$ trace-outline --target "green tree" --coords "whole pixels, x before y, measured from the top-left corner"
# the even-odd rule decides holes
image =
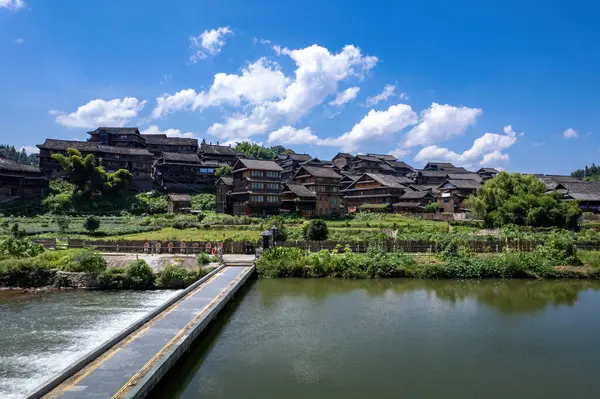
[[[268,148],[254,143],[245,142],[241,142],[236,144],[235,151],[242,154],[247,157],[250,158],[269,160],[273,159],[276,155],[287,154],[293,154],[293,151],[282,146],[276,146]]]
[[[438,211],[438,205],[436,202],[432,202],[424,206],[423,211],[426,213],[437,213]]]
[[[38,157],[34,154],[28,154],[24,148],[19,151],[18,152],[14,146],[0,144],[0,157],[6,158],[22,164],[38,165]]]
[[[304,225],[303,230],[303,235],[306,240],[313,241],[318,241],[327,240],[329,234],[327,225],[324,221],[319,219],[315,219]]]
[[[54,220],[57,225],[59,233],[61,234],[65,234],[68,230],[70,225],[70,219],[68,216],[62,215],[57,215]]]
[[[206,211],[214,211],[216,208],[216,196],[213,194],[205,193],[203,194],[192,195],[191,198],[192,209]]]
[[[99,229],[101,222],[99,217],[95,216],[88,216],[85,220],[83,226],[86,230],[92,234],[93,234]]]
[[[274,238],[274,242],[283,242],[287,240],[288,235],[288,231],[285,225],[285,219],[280,216],[275,216],[267,219],[267,223],[269,230],[272,226],[276,227]]]
[[[152,268],[143,260],[139,259],[134,261],[129,264],[126,271],[126,275],[128,279],[133,286],[137,288],[149,288],[153,286],[155,277],[153,273]]]
[[[494,178],[487,181],[478,191],[476,196],[472,196],[467,199],[466,205],[482,218],[488,227],[498,227],[509,224],[537,227],[562,227],[573,228],[577,226],[577,222],[581,212],[576,201],[563,201],[558,193],[545,194],[546,186],[534,176],[503,172]]]
[[[232,176],[233,172],[233,168],[232,167],[228,165],[223,165],[225,166],[218,167],[215,171],[215,175],[218,179],[218,177],[227,176]]]

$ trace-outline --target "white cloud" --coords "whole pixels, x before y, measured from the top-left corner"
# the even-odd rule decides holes
[[[108,101],[100,99],[93,100],[86,104],[77,108],[77,111],[68,114],[55,110],[48,110],[50,115],[56,115],[56,122],[66,127],[81,128],[91,128],[101,126],[110,126],[121,127],[137,116],[146,103],[146,101],[140,101],[136,98],[132,97],[128,97],[121,99],[115,99]]]
[[[567,128],[563,133],[563,137],[567,139],[576,138],[580,137],[579,136],[578,132],[576,131],[572,128]]]
[[[18,45],[21,45],[25,43],[25,40],[22,38],[18,38],[13,41],[13,42]]]
[[[19,151],[25,150],[28,154],[38,154],[40,149],[35,146],[22,146]]]
[[[383,91],[379,94],[372,97],[368,97],[365,104],[368,108],[379,103],[379,102],[388,100],[391,97],[395,95],[395,91],[396,87],[395,85],[385,85]],[[404,92],[400,96],[401,99],[406,99],[408,98]]]
[[[247,138],[254,135],[265,133],[269,127],[269,122],[262,120],[253,120],[252,118],[236,115],[229,118],[223,123],[216,123],[209,127],[208,133],[219,138],[229,140],[241,140],[248,141]]]
[[[397,158],[397,159],[401,159],[406,156],[410,154],[410,152],[412,151],[399,148],[395,149],[395,150],[388,152],[388,154],[393,156]]]
[[[224,36],[228,34],[234,35],[232,31],[229,27],[220,27],[216,29],[206,30],[198,36],[189,36],[190,43],[190,47],[194,52],[190,57],[190,62],[195,63],[199,60],[208,58],[208,57],[213,56],[219,53],[224,45],[225,45]]]
[[[537,147],[541,147],[546,145],[546,143],[544,142],[536,142],[532,144],[532,146]]]
[[[297,50],[281,49],[281,54],[288,55],[296,64],[295,77],[285,89],[284,95],[279,99],[267,101],[255,105],[254,109],[248,114],[229,119],[225,124],[218,123],[210,127],[208,132],[221,134],[226,133],[225,126],[234,124],[236,128],[235,132],[243,137],[263,133],[268,129],[276,127],[277,122],[283,119],[288,123],[293,123],[310,112],[314,108],[324,102],[327,97],[337,92],[338,83],[352,77],[362,78],[366,72],[373,68],[378,61],[376,57],[362,55],[359,49],[351,45],[347,45],[340,52],[333,54],[323,47],[313,45],[306,48]],[[244,130],[247,126],[251,130]]]
[[[5,8],[12,11],[16,11],[20,9],[25,7],[26,5],[25,1],[21,0],[0,0],[0,8]]]
[[[169,137],[192,138],[197,138],[196,134],[191,132],[186,132],[184,133],[180,131],[182,130],[170,128],[163,131],[156,125],[151,125],[146,129],[140,132],[143,134],[164,134]]]
[[[268,139],[268,143],[275,143],[285,145],[303,145],[322,144],[323,140],[312,134],[310,127],[306,127],[302,129],[297,129],[288,125],[270,133]]]
[[[511,147],[517,142],[517,135],[510,125],[504,126],[504,134],[486,133],[475,140],[471,148],[460,154],[444,148],[434,145],[423,148],[413,159],[418,162],[435,161],[445,161],[468,167],[476,165],[485,166],[495,166],[495,163],[509,160],[509,155],[501,152]]]
[[[241,71],[241,75],[220,73],[216,74],[209,90],[198,93],[193,89],[182,90],[172,95],[164,94],[156,99],[157,104],[152,113],[152,118],[158,118],[164,115],[175,111],[204,109],[213,106],[219,106],[224,104],[239,105],[244,101],[254,104],[260,103],[269,99],[281,97],[285,92],[286,85],[288,81],[284,74],[279,70],[277,65],[262,58],[249,65]]]
[[[416,114],[409,105],[403,104],[391,105],[387,110],[382,111],[370,110],[369,113],[348,132],[336,138],[324,140],[324,144],[338,146],[343,150],[350,152],[356,150],[359,143],[376,138],[393,134],[407,127],[416,123],[418,119]]]
[[[434,102],[430,107],[424,110],[421,114],[421,120],[419,124],[408,132],[405,138],[404,146],[411,147],[421,145],[428,145],[447,140],[453,137],[463,134],[468,127],[476,123],[477,118],[482,112],[480,108],[455,107],[447,104],[443,105]]]
[[[335,99],[329,102],[329,105],[336,106],[341,106],[355,99],[360,89],[359,87],[351,87],[337,94]]]

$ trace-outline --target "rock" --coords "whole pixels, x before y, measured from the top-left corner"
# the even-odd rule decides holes
[[[54,286],[58,288],[94,288],[98,287],[98,279],[96,275],[90,273],[80,272],[71,272],[57,271],[54,280]]]

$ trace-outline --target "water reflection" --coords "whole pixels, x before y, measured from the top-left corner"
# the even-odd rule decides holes
[[[370,297],[380,297],[390,292],[399,295],[407,294],[418,291],[424,291],[453,304],[467,300],[472,300],[491,307],[497,311],[504,313],[534,313],[542,311],[550,306],[573,306],[578,300],[581,294],[587,290],[600,291],[600,283],[594,281],[574,280],[553,281],[521,280],[469,280],[465,281],[445,280],[393,279],[360,280],[326,279],[281,279],[277,280],[261,280],[257,286],[261,302],[267,308],[273,306],[284,296],[302,296],[321,303],[333,296],[360,290]]]

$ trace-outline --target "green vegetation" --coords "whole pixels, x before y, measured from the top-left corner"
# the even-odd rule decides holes
[[[15,147],[3,144],[0,144],[0,157],[10,159],[18,163],[25,164],[33,165],[38,166],[38,160],[36,154],[28,154],[23,147],[22,151],[17,151]]]
[[[154,275],[152,270],[150,266],[143,260],[138,259],[132,262],[127,266],[126,271],[126,276],[133,286],[137,288],[151,288],[154,284]]]
[[[244,154],[248,158],[254,159],[272,160],[275,156],[279,155],[288,154],[294,154],[294,151],[291,150],[279,145],[271,147],[266,147],[253,143],[245,142],[241,142],[236,145],[234,149],[236,152]]]
[[[545,248],[532,252],[509,252],[496,255],[473,255],[461,249],[456,243],[450,242],[438,260],[429,263],[419,262],[411,256],[401,252],[386,252],[372,247],[367,253],[352,253],[347,247],[342,253],[338,250],[330,251],[309,252],[305,254],[299,248],[274,248],[267,250],[257,262],[257,269],[259,276],[267,278],[296,277],[314,278],[329,277],[364,279],[382,277],[398,277],[442,279],[523,278],[587,278],[600,279],[600,268],[596,265],[600,262],[596,259],[596,263],[586,262],[584,267],[572,249],[559,249],[560,245],[549,244],[552,248]],[[566,263],[565,259],[569,259],[574,263]]]
[[[503,172],[494,178],[487,181],[478,191],[477,196],[470,197],[466,204],[480,216],[488,227],[499,227],[511,224],[521,226],[544,227],[576,228],[581,211],[576,201],[563,201],[558,193],[545,194],[545,185],[532,175],[522,175],[518,173],[510,173]]]
[[[88,232],[93,235],[99,228],[101,223],[100,218],[96,216],[88,216],[85,220],[83,226]]]
[[[592,181],[600,181],[600,166],[596,166],[593,162],[589,168],[587,165],[582,169],[577,170],[572,173],[572,176],[579,179],[591,182]]]
[[[424,206],[423,211],[426,213],[437,213],[438,211],[438,204],[434,202],[432,202]]]
[[[216,207],[216,196],[213,194],[203,193],[205,194],[200,194],[192,195],[191,198],[192,205],[192,209],[204,211],[215,211]]]
[[[233,168],[232,167],[228,165],[223,165],[225,166],[218,167],[215,171],[215,176],[218,178],[224,176],[232,176],[233,172]]]
[[[192,271],[187,270],[175,264],[167,265],[164,270],[157,274],[155,282],[155,286],[159,288],[184,288],[190,285],[215,269],[213,268],[206,268],[200,267]]]
[[[303,230],[303,235],[305,240],[312,241],[320,241],[327,240],[329,236],[329,233],[327,225],[325,222],[319,219],[315,219],[304,225]]]

